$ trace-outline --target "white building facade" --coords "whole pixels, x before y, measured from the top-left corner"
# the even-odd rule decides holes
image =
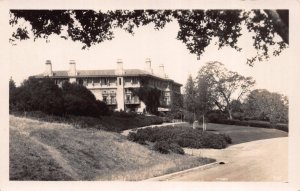
[[[159,110],[164,111],[169,111],[175,94],[181,94],[180,89],[182,85],[168,78],[165,73],[163,65],[159,65],[159,73],[154,75],[151,65],[151,60],[146,58],[144,70],[138,69],[124,69],[122,60],[118,58],[116,69],[106,70],[76,70],[76,64],[74,60],[69,61],[69,71],[53,71],[50,59],[46,61],[46,68],[45,73],[34,76],[40,78],[48,77],[54,80],[58,86],[62,86],[63,82],[68,81],[71,83],[76,83],[84,86],[88,89],[95,95],[96,99],[106,102],[111,109],[118,111],[126,111],[145,112],[145,104],[141,101],[137,95],[134,95],[133,90],[136,88],[146,87],[145,86],[158,89],[161,93],[159,103],[160,101],[160,106]]]

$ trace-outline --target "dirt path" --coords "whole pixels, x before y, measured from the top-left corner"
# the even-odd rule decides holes
[[[18,133],[19,133],[24,136],[33,141],[35,144],[40,145],[45,148],[51,157],[66,171],[69,176],[70,176],[75,180],[80,180],[80,177],[73,169],[69,164],[68,161],[66,161],[58,150],[51,146],[45,144],[38,140],[37,138],[30,136],[30,132],[24,131],[19,128],[12,126],[9,127],[18,131]]]
[[[287,136],[282,138],[277,138],[255,141],[234,145],[222,150],[208,149],[184,149],[187,153],[200,156],[213,158],[226,163],[206,170],[193,171],[188,173],[184,173],[177,176],[173,176],[172,178],[158,179],[161,180],[184,181],[268,181],[287,182],[288,178],[288,140]]]

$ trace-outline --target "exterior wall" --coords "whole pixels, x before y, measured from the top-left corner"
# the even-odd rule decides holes
[[[143,103],[141,100],[140,105],[137,109],[136,112],[141,113],[143,113],[146,109],[146,104],[145,106],[144,101]]]
[[[108,106],[117,110],[143,112],[146,107],[144,103],[136,96],[134,96],[130,90],[130,88],[138,88],[142,86],[141,77],[137,76],[120,76],[116,77],[74,77],[56,78],[55,81],[56,84],[61,87],[64,81],[68,81],[71,83],[75,82],[84,86],[92,92],[95,96],[97,100],[105,101]],[[172,92],[180,93],[180,85],[165,80],[161,80],[154,77],[148,77],[148,81],[144,85],[149,87],[156,88],[162,91],[160,102],[162,108],[169,108],[172,103]]]
[[[115,89],[101,88],[103,89],[96,88],[98,89],[89,89],[95,96],[97,100],[105,101],[108,105],[117,105],[117,89],[113,88]]]
[[[140,82],[140,78],[138,77],[124,77],[124,87],[127,88],[134,88],[139,87],[141,86]]]
[[[76,78],[71,78],[70,77],[69,82],[72,83],[76,82]]]
[[[124,109],[124,91],[125,93],[124,88],[124,78],[122,77],[117,77],[117,94],[116,92],[117,98],[116,97],[117,101],[117,110],[122,111],[120,110],[124,111],[125,107]]]

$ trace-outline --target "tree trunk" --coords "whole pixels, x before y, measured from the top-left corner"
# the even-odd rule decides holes
[[[229,118],[230,120],[233,119],[232,116],[232,110],[230,109],[228,109]]]

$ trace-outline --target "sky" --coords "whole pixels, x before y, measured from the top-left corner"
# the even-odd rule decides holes
[[[18,85],[25,79],[32,75],[38,74],[43,72],[45,68],[45,60],[51,60],[53,70],[68,70],[69,66],[69,60],[75,60],[77,69],[82,70],[115,69],[117,59],[123,59],[123,64],[125,69],[144,69],[145,59],[150,57],[152,64],[153,72],[157,72],[159,64],[164,64],[166,73],[170,78],[184,85],[189,75],[196,76],[198,70],[208,61],[218,61],[223,63],[230,70],[235,71],[245,76],[252,76],[256,81],[256,86],[253,88],[261,88],[288,95],[289,88],[288,83],[289,79],[288,75],[283,75],[288,72],[289,59],[289,49],[284,50],[280,56],[276,57],[272,57],[266,62],[257,62],[252,68],[246,64],[246,60],[255,54],[254,48],[251,43],[249,33],[244,32],[239,42],[239,46],[242,47],[242,51],[238,52],[230,47],[225,47],[219,50],[213,43],[206,48],[204,54],[198,60],[196,55],[190,54],[184,43],[176,39],[179,26],[177,22],[170,22],[162,30],[155,30],[152,24],[135,29],[133,35],[126,32],[121,29],[114,30],[115,38],[93,46],[85,51],[81,49],[83,44],[69,40],[65,40],[57,36],[51,36],[48,43],[43,39],[38,39],[34,41],[31,39],[19,42],[14,46],[9,46],[10,75]]]

